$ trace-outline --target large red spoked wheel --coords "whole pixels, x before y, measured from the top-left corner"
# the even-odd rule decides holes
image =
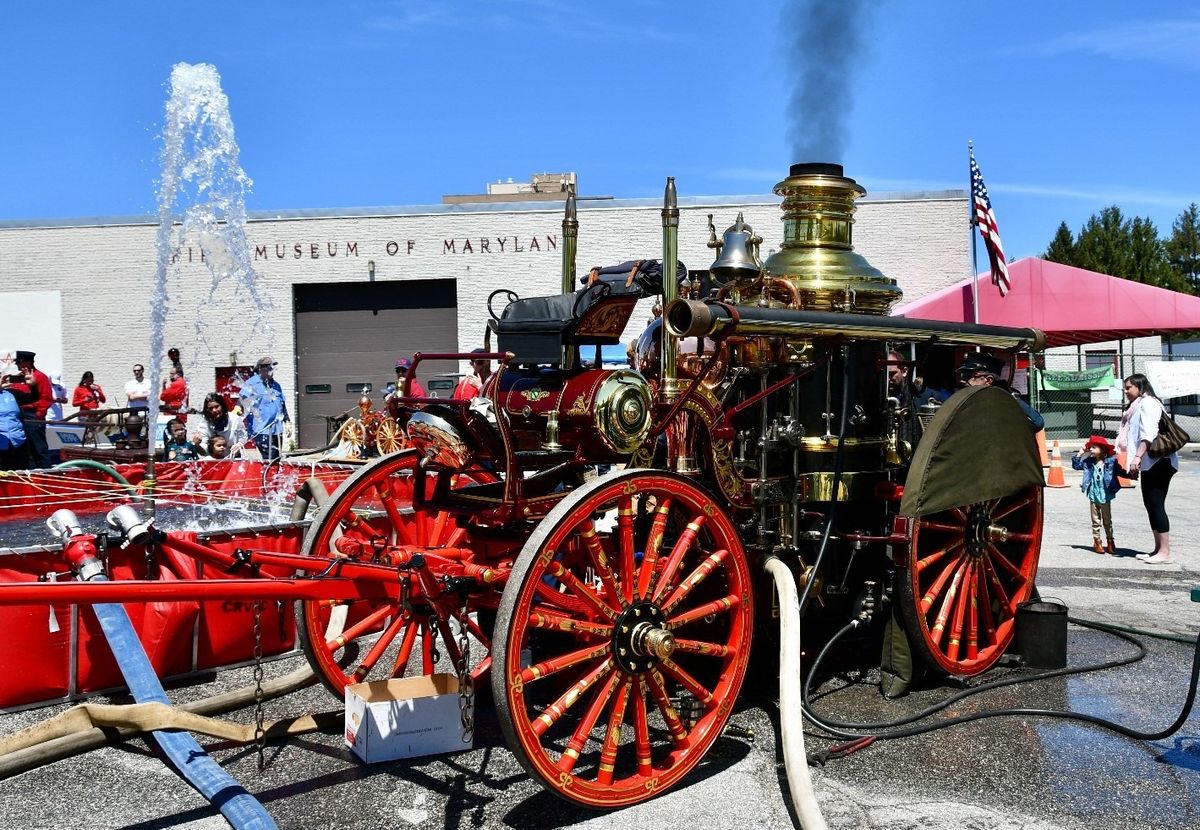
[[[901,611],[911,639],[926,662],[949,674],[971,676],[987,670],[1006,652],[1014,637],[1017,606],[1030,598],[1034,586],[1042,532],[1042,488],[1033,485],[1005,497],[954,508],[916,519],[906,569],[899,574]]]
[[[744,678],[751,645],[753,612],[750,570],[734,525],[709,493],[681,476],[648,470],[628,470],[600,478],[576,490],[553,509],[523,547],[502,596],[497,621],[492,682],[500,723],[512,749],[528,772],[560,797],[592,808],[616,808],[643,801],[672,786],[695,768],[727,723]]]
[[[416,649],[423,674],[432,674],[447,646],[437,644],[438,637],[445,639],[450,627],[439,625],[434,609],[415,591],[405,597],[398,585],[394,600],[305,600],[297,605],[298,636],[303,650],[321,681],[335,696],[343,697],[346,684],[404,676]],[[383,457],[347,478],[317,515],[307,533],[301,550],[308,555],[325,558],[336,556],[338,539],[345,536],[378,546],[397,545],[452,548],[461,543],[467,534],[456,517],[447,512],[413,506],[414,472],[420,457],[414,449]],[[490,651],[490,642],[470,617],[466,616],[474,676],[483,673],[479,665]],[[432,492],[433,477],[427,478],[427,490]],[[472,479],[464,475],[458,478],[463,485]],[[453,666],[442,666],[440,670],[453,670]],[[457,624],[452,636],[458,637]]]

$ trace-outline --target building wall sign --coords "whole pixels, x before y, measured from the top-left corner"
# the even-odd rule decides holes
[[[444,238],[439,242],[409,239],[388,241],[380,243],[362,243],[355,241],[298,242],[254,245],[254,261],[262,261],[292,259],[314,259],[344,257],[371,256],[406,256],[434,250],[444,255],[481,254],[542,253],[558,251],[558,234],[546,235]],[[204,262],[204,254],[199,248],[178,248],[171,262]]]

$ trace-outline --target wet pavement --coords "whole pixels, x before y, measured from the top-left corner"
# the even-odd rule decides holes
[[[1160,741],[1142,741],[1084,723],[1026,715],[983,719],[905,739],[883,741],[812,771],[817,796],[830,828],[1019,830],[1200,827],[1200,715],[1193,714],[1177,733]],[[508,750],[488,709],[479,709],[476,749],[457,755],[363,766],[348,753],[340,733],[308,735],[267,749],[267,769],[259,774],[254,750],[200,738],[226,770],[257,796],[282,828],[594,828],[615,826],[745,828],[798,826],[789,808],[777,738],[774,678],[752,677],[730,728],[684,785],[650,802],[609,815],[588,812],[561,801],[532,782]],[[1193,638],[1200,629],[1200,606],[1188,596],[1200,576],[1200,453],[1188,451],[1170,493],[1174,563],[1145,565],[1134,554],[1148,550],[1151,540],[1138,490],[1123,491],[1114,506],[1118,557],[1093,554],[1087,506],[1074,471],[1066,470],[1067,488],[1047,490],[1045,536],[1038,583],[1042,594],[1068,603],[1071,615]],[[224,828],[226,821],[137,740],[0,780],[0,823],[12,828]],[[1148,654],[1133,665],[998,688],[963,700],[930,720],[996,709],[1068,709],[1116,721],[1136,731],[1161,731],[1178,716],[1187,690],[1193,646],[1141,636]],[[841,671],[814,693],[818,713],[844,720],[893,720],[942,700],[960,689],[931,683],[897,702],[881,699],[871,668]],[[1068,640],[1069,667],[1082,667],[1133,654],[1136,648],[1112,635],[1072,624]],[[338,704],[323,688],[311,688],[266,705],[267,719],[327,710]],[[224,672],[217,682],[170,690],[173,701],[184,702],[251,683],[249,668]],[[14,732],[60,710],[55,708],[0,715],[0,732]],[[292,657],[266,665],[268,677],[286,673],[300,663]],[[998,667],[986,680],[1030,671]],[[831,744],[808,733],[809,752]],[[242,709],[230,718],[251,723],[253,709]]]

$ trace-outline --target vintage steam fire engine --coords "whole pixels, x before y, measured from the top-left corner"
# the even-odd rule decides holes
[[[1009,392],[996,386],[966,389],[922,405],[920,387],[954,386],[953,367],[968,351],[983,350],[1008,359],[1043,345],[1039,331],[887,317],[901,289],[852,250],[854,201],[865,192],[837,164],[798,164],[775,189],[783,197],[784,243],[760,264],[756,234],[739,218],[722,237],[703,292],[690,280],[681,291],[675,268],[635,262],[623,276],[600,275],[577,291],[574,261],[578,227],[572,196],[563,225],[563,294],[515,299],[491,315],[492,352],[500,367],[474,402],[405,397],[400,418],[408,445],[363,467],[333,492],[310,525],[300,555],[240,550],[238,564],[264,582],[264,596],[297,596],[301,645],[325,685],[339,697],[348,683],[454,667],[464,697],[488,681],[507,742],[530,774],[559,796],[594,808],[636,804],[679,782],[699,764],[728,721],[747,673],[752,644],[773,601],[760,572],[767,558],[786,562],[804,592],[807,618],[842,621],[887,597],[916,654],[941,672],[971,676],[994,665],[1013,639],[1016,609],[1032,592],[1041,541],[1042,473],[1029,423]],[[639,298],[660,292],[664,314],[639,339],[634,367],[600,369],[599,349],[618,342]],[[678,214],[673,181],[668,180],[663,212],[664,263],[676,263]],[[277,585],[257,566],[291,567],[312,577]],[[158,543],[207,556],[163,533]],[[427,353],[414,360],[469,357]],[[597,464],[618,468],[596,477]]]

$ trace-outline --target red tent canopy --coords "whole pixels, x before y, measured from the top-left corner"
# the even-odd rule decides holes
[[[1045,333],[1048,347],[1092,343],[1137,337],[1200,332],[1200,298],[1087,270],[1030,257],[1008,264],[1011,290],[1002,298],[987,273],[979,275],[979,323],[991,325],[1039,328]],[[967,279],[896,309],[894,316],[958,322],[973,322],[972,280]]]

